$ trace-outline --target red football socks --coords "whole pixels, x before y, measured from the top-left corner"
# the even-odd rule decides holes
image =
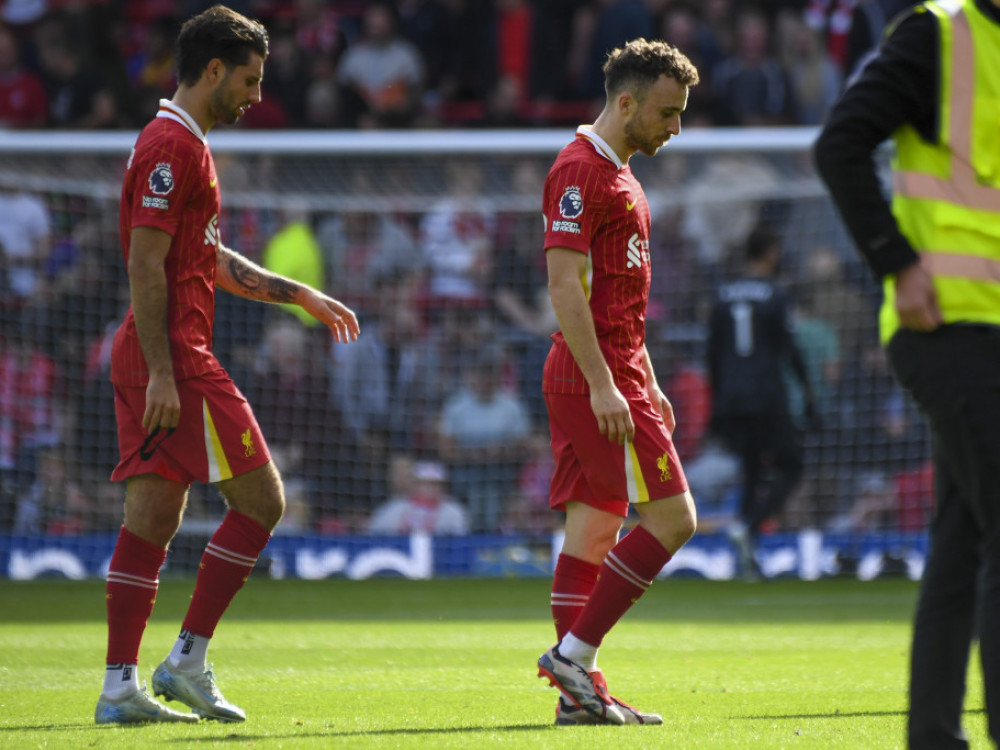
[[[559,554],[553,577],[551,600],[551,609],[558,640],[562,640],[563,636],[569,631],[587,602],[597,580],[600,566],[566,554]]]
[[[208,638],[212,637],[216,626],[232,600],[248,578],[260,553],[270,539],[270,532],[250,517],[230,509],[208,544],[201,560],[192,599],[182,627],[191,633]]]
[[[137,664],[141,640],[149,617],[153,609],[158,587],[158,574],[166,556],[166,551],[132,533],[122,526],[110,563],[106,581],[106,601],[108,624],[107,664]]]
[[[671,555],[656,538],[640,525],[636,527],[612,548],[600,568],[597,581],[586,605],[571,628],[572,634],[582,641],[593,646],[600,646],[604,637],[625,613],[643,594],[666,563],[671,559]]]

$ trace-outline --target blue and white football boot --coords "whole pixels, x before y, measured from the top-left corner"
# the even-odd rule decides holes
[[[175,722],[194,723],[199,720],[199,716],[193,713],[182,713],[163,705],[150,696],[144,684],[141,689],[121,699],[113,700],[103,697],[99,699],[95,711],[95,724],[127,724],[153,722]]]
[[[243,722],[246,718],[245,712],[240,708],[226,701],[216,684],[211,667],[203,672],[183,672],[171,666],[164,660],[155,670],[152,679],[154,695],[158,696],[163,695],[166,700],[177,700],[191,707],[195,713],[203,718],[227,722]]]

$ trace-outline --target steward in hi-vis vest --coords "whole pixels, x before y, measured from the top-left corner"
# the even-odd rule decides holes
[[[936,139],[928,142],[911,124],[904,124],[893,133],[896,150],[894,169],[892,211],[901,232],[921,257],[921,265],[932,275],[939,306],[945,322],[979,322],[1000,325],[1000,150],[996,131],[1000,125],[1000,26],[977,8],[975,3],[940,0],[923,4],[915,12],[931,13],[938,25],[939,82],[926,81],[939,100]],[[886,344],[900,324],[895,309],[894,276],[885,280],[885,298],[880,317],[882,341]]]
[[[879,327],[895,375],[927,416],[934,435],[933,463],[936,500],[914,628],[911,653],[907,739],[909,748],[966,748],[970,745],[961,725],[968,658],[973,634],[978,634],[983,668],[988,732],[995,745],[1000,737],[1000,0],[928,0],[903,13],[890,26],[879,51],[833,108],[815,146],[816,164],[858,249],[885,288]],[[873,156],[876,148],[891,136],[895,145],[891,208],[882,194]]]

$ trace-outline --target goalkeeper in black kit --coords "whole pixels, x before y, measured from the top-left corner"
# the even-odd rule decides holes
[[[769,226],[761,224],[752,231],[746,242],[745,273],[718,288],[710,319],[707,353],[712,399],[711,431],[741,460],[742,484],[739,519],[727,530],[739,553],[739,573],[746,580],[757,580],[762,576],[753,551],[762,524],[779,512],[802,478],[804,465],[802,435],[790,412],[782,374],[788,365],[802,384],[809,420],[815,421],[814,398],[803,359],[794,341],[790,317],[790,297],[775,281],[781,252],[779,237]],[[772,478],[766,489],[763,482],[769,472]]]

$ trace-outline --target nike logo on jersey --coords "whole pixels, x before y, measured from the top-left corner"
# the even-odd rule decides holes
[[[626,201],[626,208],[629,212],[630,211],[634,208],[637,202],[637,200],[635,201]]]
[[[217,180],[218,179],[214,178],[210,180],[209,185],[210,188],[214,189],[217,183]]]

